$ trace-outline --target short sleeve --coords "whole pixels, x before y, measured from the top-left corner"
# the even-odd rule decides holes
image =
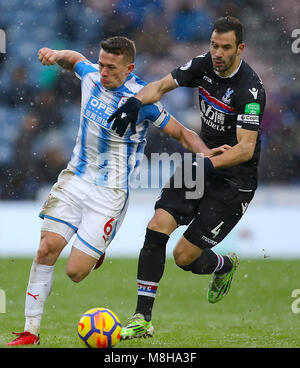
[[[241,106],[239,107],[237,117],[237,128],[241,128],[254,131],[258,131],[260,128],[263,116],[265,104],[265,91],[261,83],[257,83],[256,85],[250,88],[246,92],[247,98]]]
[[[199,80],[202,76],[205,71],[208,67],[208,65],[210,58],[207,54],[203,54],[192,59],[182,66],[178,68],[173,70],[171,73],[174,79],[179,86],[184,87],[191,87],[193,88],[199,86]]]
[[[86,74],[93,72],[97,72],[98,70],[98,66],[97,64],[93,64],[89,61],[87,60],[83,60],[85,61],[81,61],[76,64],[74,70],[75,74],[79,79],[83,79]]]

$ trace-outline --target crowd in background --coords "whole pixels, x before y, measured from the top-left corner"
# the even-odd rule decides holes
[[[80,52],[93,62],[97,63],[100,41],[110,36],[123,35],[136,41],[137,53],[135,72],[147,82],[158,79],[176,67],[187,62],[191,58],[208,50],[211,28],[217,17],[228,14],[239,17],[245,26],[245,59],[262,78],[267,92],[267,103],[262,128],[262,148],[259,178],[261,184],[300,185],[300,74],[297,68],[299,56],[291,52],[291,31],[296,28],[300,13],[300,6],[296,0],[289,1],[287,6],[283,2],[275,0],[233,0],[229,1],[215,0],[72,0],[62,1],[56,0],[30,1],[26,0],[0,0],[0,27],[6,31],[7,43],[7,53],[0,66],[0,199],[35,199],[42,188],[51,186],[70,158],[79,126],[80,98],[80,81],[75,75],[56,66],[42,67],[36,54],[42,46],[57,49],[72,49]],[[196,89],[179,88],[163,97],[162,101],[168,111],[186,126],[199,132],[200,124]],[[150,128],[147,138],[146,154],[153,152],[171,152],[181,149],[176,141],[163,135],[156,128]]]

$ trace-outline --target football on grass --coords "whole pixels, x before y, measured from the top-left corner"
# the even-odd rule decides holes
[[[95,308],[89,310],[83,314],[78,323],[78,335],[83,344],[87,347],[92,348],[109,348],[115,346],[119,341],[121,337],[121,324],[119,318],[110,310],[106,308]]]

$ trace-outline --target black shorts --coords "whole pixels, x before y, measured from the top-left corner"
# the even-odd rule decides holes
[[[163,188],[161,195],[155,205],[155,209],[162,208],[172,215],[176,221],[178,225],[189,225],[183,235],[187,240],[201,248],[211,248],[223,240],[230,232],[242,217],[254,195],[255,190],[244,188],[240,188],[232,181],[222,177],[213,176],[206,180],[202,198],[198,199],[186,199],[186,189]]]

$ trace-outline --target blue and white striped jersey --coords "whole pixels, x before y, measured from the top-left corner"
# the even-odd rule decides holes
[[[77,77],[81,79],[81,89],[82,87],[80,122],[78,134],[72,156],[67,168],[83,179],[96,185],[114,188],[128,188],[129,177],[140,163],[146,141],[145,136],[150,122],[161,130],[168,123],[170,116],[160,103],[141,106],[136,128],[136,134],[132,134],[130,126],[122,138],[110,129],[112,124],[107,122],[108,117],[129,98],[137,93],[146,83],[133,73],[130,73],[123,85],[115,89],[106,90],[101,84],[98,65],[87,61],[77,62],[74,70]]]

